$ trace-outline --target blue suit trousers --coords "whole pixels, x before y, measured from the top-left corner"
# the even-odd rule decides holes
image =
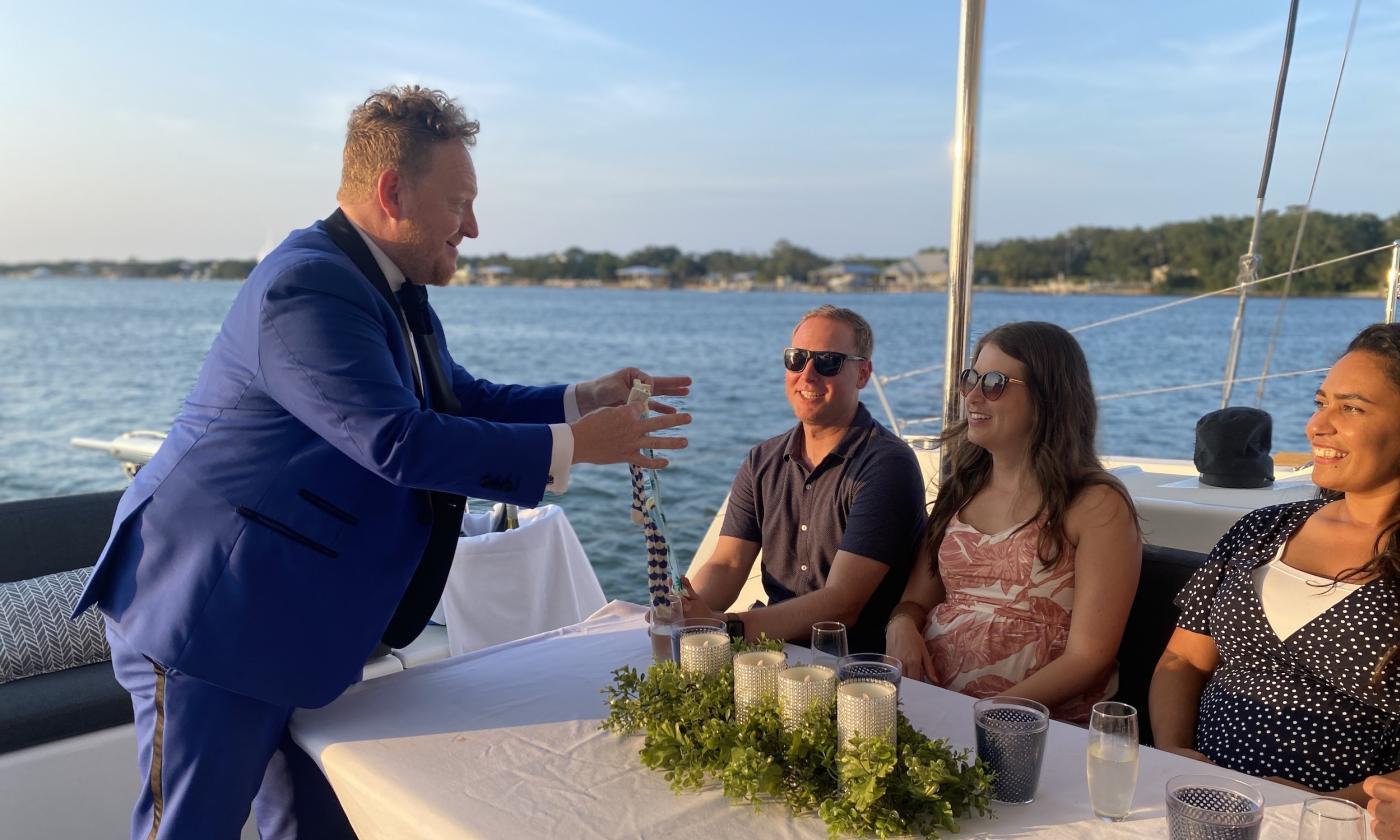
[[[210,840],[237,840],[252,806],[255,812],[262,840],[287,840],[298,836],[292,773],[297,761],[287,755],[288,748],[295,749],[285,732],[293,708],[260,702],[164,667],[142,655],[111,629],[107,633],[116,678],[133,698],[141,789],[131,819],[132,840],[198,838]]]

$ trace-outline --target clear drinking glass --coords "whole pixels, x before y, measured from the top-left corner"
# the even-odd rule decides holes
[[[660,603],[650,608],[649,617],[649,629],[653,658],[657,662],[679,660],[679,624],[683,620],[682,601],[679,593],[672,592],[662,597]]]
[[[1350,801],[1332,797],[1316,797],[1305,801],[1299,823],[1298,840],[1366,840],[1366,813],[1361,807]]]
[[[811,640],[812,664],[824,665],[836,672],[840,658],[849,655],[847,629],[843,622],[823,621],[812,624]]]
[[[1094,705],[1091,713],[1086,761],[1088,786],[1092,809],[1097,818],[1115,822],[1123,820],[1131,811],[1138,771],[1138,722],[1136,709],[1130,705],[1116,702],[1101,702]]]

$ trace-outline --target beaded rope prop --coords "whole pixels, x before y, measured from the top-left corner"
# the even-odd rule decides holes
[[[630,465],[632,492],[631,520],[642,527],[646,541],[648,588],[651,606],[658,609],[670,609],[670,595],[674,590],[668,546],[664,533],[664,518],[659,503],[659,484],[654,470],[648,475],[638,466]],[[645,410],[651,395],[651,387],[641,380],[634,380],[628,399],[628,405],[639,405]]]

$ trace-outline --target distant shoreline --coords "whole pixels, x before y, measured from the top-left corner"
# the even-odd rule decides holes
[[[900,286],[831,288],[808,283],[753,283],[742,286],[716,286],[699,283],[672,285],[651,285],[590,280],[552,279],[543,281],[521,280],[489,282],[452,282],[449,286],[576,289],[620,290],[657,292],[684,291],[707,293],[736,293],[763,292],[840,295],[858,293],[893,294],[945,294],[946,286]],[[1102,283],[1075,281],[1064,281],[1025,285],[975,284],[973,293],[1058,296],[1109,296],[1132,297],[1151,296],[1184,298],[1202,294],[1206,290],[1181,290],[1155,289],[1146,284]],[[47,280],[102,280],[110,282],[155,281],[182,283],[242,282],[245,278],[213,278],[176,276],[154,277],[132,277],[101,275],[0,274],[0,281]],[[1384,298],[1383,289],[1367,291],[1331,292],[1323,294],[1294,291],[1293,297],[1360,299]],[[1250,292],[1251,297],[1278,298],[1278,291],[1256,289]],[[1233,291],[1220,291],[1215,296],[1233,298]]]

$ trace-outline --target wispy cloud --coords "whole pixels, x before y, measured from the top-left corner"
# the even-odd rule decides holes
[[[680,85],[676,83],[654,83],[620,82],[608,85],[600,90],[576,95],[572,100],[577,104],[633,116],[652,118],[664,117],[676,113],[679,100]]]
[[[542,34],[553,39],[623,52],[641,52],[637,48],[623,42],[607,33],[524,0],[476,0],[479,5],[510,14],[533,25]]]
[[[1232,32],[1205,34],[1188,40],[1176,39],[1167,39],[1162,42],[1163,46],[1180,57],[1188,66],[1215,65],[1227,61],[1252,56],[1259,50],[1270,47],[1281,48],[1283,29],[1282,21],[1273,21],[1257,26]]]
[[[1261,55],[1280,56],[1285,24],[1277,22],[1224,32],[1204,34],[1193,39],[1161,39],[1153,50],[1115,59],[1104,58],[1094,61],[1072,60],[1063,62],[1011,63],[989,66],[989,75],[1009,79],[1028,80],[1088,91],[1132,92],[1141,94],[1167,90],[1204,89],[1218,90],[1241,85],[1251,89],[1277,74],[1277,63],[1259,60]],[[1320,68],[1336,66],[1335,43],[1320,43],[1316,37],[1321,16],[1301,17],[1292,62],[1291,81],[1299,81]]]
[[[303,107],[283,112],[281,121],[288,125],[309,129],[319,135],[343,133],[350,112],[373,90],[386,85],[403,84],[417,84],[444,91],[459,102],[473,118],[519,95],[520,87],[508,82],[489,81],[422,72],[397,66],[385,65],[369,68],[362,65],[355,77],[363,80],[363,84],[341,81],[333,86],[312,91],[302,97]]]
[[[158,133],[183,135],[193,133],[201,127],[201,123],[197,120],[156,111],[144,111],[118,110],[111,115],[118,124],[149,130],[153,129]]]

